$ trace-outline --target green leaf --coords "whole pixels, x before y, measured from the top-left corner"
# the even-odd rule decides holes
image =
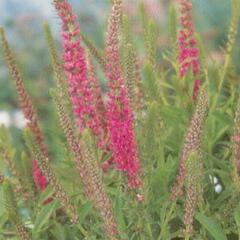
[[[151,176],[152,184],[151,182],[152,189],[156,198],[160,195],[162,196],[169,193],[169,189],[168,188],[169,184],[170,176],[175,169],[174,168],[174,162],[168,159],[165,163],[160,165],[152,172]]]
[[[119,190],[116,200],[115,205],[115,214],[118,225],[121,233],[122,233],[122,237],[123,239],[127,239],[128,237],[126,234],[127,230],[127,226],[125,221],[123,209],[124,207],[123,196]]]
[[[198,222],[210,233],[215,240],[227,240],[227,238],[223,231],[223,230],[219,224],[212,219],[208,217],[203,214],[199,213],[197,213],[195,217]]]
[[[44,206],[43,208],[38,215],[34,224],[33,235],[38,234],[43,228],[45,224],[47,224],[50,218],[50,217],[54,211],[58,208],[58,200],[55,200],[50,203]]]
[[[169,34],[172,42],[175,43],[177,39],[177,14],[176,9],[174,5],[171,5],[169,9],[169,16],[168,23],[169,21],[168,25],[169,24],[168,30],[169,28]]]
[[[45,201],[49,198],[53,196],[54,192],[54,190],[52,188],[48,187],[42,192],[41,191],[40,197],[39,195],[38,202],[39,204],[43,204],[44,202]]]
[[[88,201],[89,202],[87,202],[81,206],[78,212],[79,214],[79,220],[82,224],[89,213],[90,213],[93,208],[93,207],[92,203]]]
[[[64,240],[68,239],[66,237],[66,229],[60,224],[56,222],[54,228],[52,229],[51,230],[52,233],[56,239],[60,240]]]
[[[158,100],[159,98],[159,88],[157,84],[156,78],[153,66],[148,62],[146,62],[143,69],[143,83],[145,90],[146,88],[146,93],[150,101]]]

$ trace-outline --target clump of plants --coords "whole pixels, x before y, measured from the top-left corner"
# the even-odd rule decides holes
[[[26,127],[22,134],[25,144],[25,149],[14,149],[9,131],[4,127],[0,127],[0,204],[0,239],[42,240],[105,239],[167,240],[171,239],[232,240],[240,238],[240,113],[239,80],[232,57],[235,45],[239,20],[240,4],[239,0],[232,0],[232,16],[226,43],[223,48],[224,59],[222,64],[218,65],[208,57],[201,39],[195,30],[192,15],[192,4],[190,0],[178,0],[178,6],[171,6],[169,13],[169,42],[171,47],[162,52],[165,65],[158,64],[157,25],[145,11],[144,2],[140,3],[141,30],[144,46],[144,57],[140,59],[135,37],[132,33],[131,20],[123,11],[123,0],[113,0],[106,32],[106,44],[104,50],[100,49],[82,32],[75,13],[68,0],[52,0],[61,24],[62,49],[57,49],[49,25],[44,26],[45,35],[50,55],[55,83],[53,88],[49,90],[56,112],[56,123],[61,133],[53,133],[57,139],[59,152],[56,156],[49,151],[36,108],[32,102],[31,93],[26,90],[20,69],[7,39],[4,29],[0,28],[1,47],[19,99],[19,104],[27,122]],[[101,71],[108,83],[106,92],[102,90],[98,75]]]

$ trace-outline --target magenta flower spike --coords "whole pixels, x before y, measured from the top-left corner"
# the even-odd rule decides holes
[[[91,87],[91,83],[88,77],[87,70],[87,64],[86,59],[85,52],[81,44],[80,27],[77,21],[77,16],[73,12],[71,5],[69,4],[67,0],[54,0],[54,4],[60,18],[62,22],[62,35],[64,47],[64,68],[66,75],[68,79],[68,89],[70,97],[73,107],[74,115],[76,119],[77,126],[78,126],[81,132],[87,127],[91,129],[98,140],[99,147],[104,148],[104,136],[105,136],[103,127],[101,125],[101,119],[98,113],[96,104],[95,103],[95,97]]]
[[[126,172],[128,179],[128,184],[130,188],[136,188],[140,186],[141,182],[139,178],[140,163],[138,153],[134,130],[134,122],[133,115],[127,95],[127,89],[124,83],[123,74],[120,61],[118,34],[120,20],[122,12],[122,0],[115,0],[114,3],[108,25],[107,39],[106,44],[106,58],[107,62],[106,67],[106,73],[109,81],[108,86],[109,86],[108,101],[106,112],[110,137],[110,145],[113,156],[113,160],[118,170]]]
[[[32,161],[33,171],[33,175],[35,184],[38,191],[44,191],[46,188],[48,184],[46,178],[42,173],[40,169],[36,160],[34,160]]]
[[[199,73],[200,69],[199,64],[199,51],[197,47],[196,46],[197,42],[194,35],[194,29],[192,15],[192,5],[189,0],[179,0],[180,4],[180,9],[181,15],[180,20],[181,28],[178,34],[179,59],[179,66],[180,64],[179,74],[181,78],[185,76],[187,72],[187,71],[191,69],[195,78],[192,97],[193,97],[194,102],[195,100],[196,102],[200,87]]]

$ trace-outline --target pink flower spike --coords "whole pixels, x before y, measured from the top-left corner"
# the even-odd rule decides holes
[[[33,172],[33,176],[36,187],[38,191],[44,191],[46,188],[48,184],[47,183],[46,177],[43,175],[40,169],[36,160],[33,160],[32,162]]]
[[[197,42],[194,35],[194,31],[192,15],[192,4],[188,1],[190,0],[179,0],[180,5],[180,9],[181,15],[180,20],[181,28],[178,34],[179,58],[178,56],[180,69],[179,70],[179,74],[181,78],[185,76],[187,72],[191,69],[195,78],[198,79],[194,81],[193,95],[193,100],[196,101],[198,95],[198,91],[200,87],[199,72],[200,72],[199,61],[199,51],[197,47],[196,48]]]
[[[196,79],[194,82],[193,92],[193,96],[192,97],[195,102],[197,99],[200,88],[200,80]]]
[[[43,175],[36,160],[33,160],[32,163],[33,172],[33,176],[35,184],[36,187],[39,192],[42,192],[47,188],[48,184],[46,177]],[[50,197],[51,198],[46,199],[43,203],[45,205],[49,203],[54,199]]]
[[[106,58],[107,62],[106,67],[106,71],[109,82],[108,83],[109,88],[107,110],[106,108],[106,113],[110,138],[110,147],[112,151],[113,159],[117,169],[126,173],[128,177],[128,186],[131,188],[137,188],[141,186],[141,181],[139,178],[140,163],[138,153],[134,130],[134,122],[133,115],[127,95],[127,89],[124,85],[123,75],[120,58],[119,49],[118,32],[120,24],[120,19],[122,12],[122,0],[115,0],[113,5],[112,12],[109,20],[106,45]]]
[[[73,111],[76,121],[77,126],[81,132],[86,128],[90,128],[97,139],[99,147],[103,148],[105,147],[103,143],[105,135],[104,128],[102,125],[101,118],[100,114],[98,112],[95,93],[92,88],[91,78],[89,78],[87,71],[87,63],[84,49],[81,45],[80,27],[77,21],[77,17],[74,13],[71,6],[67,0],[53,0],[54,4],[60,18],[62,22],[62,36],[64,47],[64,67],[66,75],[68,79],[68,89],[70,97],[73,107]]]

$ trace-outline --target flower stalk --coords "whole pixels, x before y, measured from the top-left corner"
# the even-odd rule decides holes
[[[9,181],[5,181],[3,185],[4,189],[4,196],[5,204],[8,214],[9,218],[14,225],[15,225],[16,233],[20,240],[31,240],[30,234],[29,234],[24,225],[19,215],[18,210],[16,199],[14,195],[13,189],[10,182]]]
[[[191,69],[194,77],[195,77],[192,97],[195,102],[196,102],[200,87],[199,72],[200,74],[199,57],[199,51],[197,47],[197,42],[195,36],[195,32],[193,24],[192,13],[192,3],[188,0],[179,0],[180,5],[180,9],[181,15],[180,20],[181,28],[178,34],[179,61],[180,68],[179,70],[179,74],[182,79],[185,76],[189,70],[190,69]]]
[[[12,78],[15,83],[16,88],[19,98],[20,105],[23,112],[24,116],[27,121],[27,126],[30,130],[44,157],[44,159],[48,161],[49,157],[47,145],[44,143],[44,139],[42,131],[40,127],[36,111],[35,110],[28,94],[25,87],[20,71],[14,58],[11,50],[7,41],[3,28],[0,28],[0,38],[4,52],[5,56],[5,59],[9,69],[10,74]]]
[[[193,116],[189,127],[186,134],[185,139],[183,146],[181,155],[178,175],[176,179],[176,182],[172,189],[171,200],[176,201],[178,197],[182,196],[184,192],[183,191],[184,184],[186,176],[186,167],[187,161],[192,153],[195,152],[200,156],[201,156],[201,141],[203,130],[205,120],[208,107],[208,100],[207,89],[204,85],[199,95],[199,98],[197,103],[195,112]],[[203,170],[203,163],[201,163],[199,168],[198,169],[201,173]],[[202,161],[201,157],[199,157],[199,161],[201,162]]]
[[[77,21],[77,17],[73,11],[71,6],[67,0],[54,0],[53,3],[60,19],[62,23],[62,36],[64,48],[64,68],[68,81],[68,90],[71,101],[73,108],[73,112],[78,126],[81,133],[85,128],[90,128],[93,132],[97,139],[98,145],[100,148],[104,148],[104,130],[101,124],[100,117],[96,108],[95,101],[94,93],[91,88],[91,83],[88,77],[87,70],[87,64],[86,59],[85,52],[81,44],[82,40],[80,33],[80,29],[79,25]]]
[[[113,160],[116,165],[117,169],[127,173],[128,179],[128,186],[131,188],[137,188],[141,185],[141,181],[139,177],[140,163],[134,130],[134,123],[133,114],[128,97],[127,98],[128,93],[123,76],[119,50],[119,44],[118,35],[122,13],[122,0],[114,0],[113,3],[112,12],[108,22],[108,27],[106,43],[106,74],[108,78],[108,84],[109,88],[107,108],[107,118],[111,144],[110,145],[113,156]]]
[[[61,184],[60,184],[53,171],[49,163],[49,160],[43,158],[45,157],[41,151],[38,145],[33,138],[30,131],[26,129],[24,137],[29,150],[31,154],[33,159],[35,159],[43,175],[45,176],[48,183],[50,185],[54,192],[54,196],[58,199],[61,205],[65,210],[67,214],[70,218],[72,223],[77,223],[78,219],[78,215],[76,211],[75,207],[72,203],[71,205],[70,199],[68,195]]]
[[[190,239],[190,238],[193,234],[194,229],[193,228],[194,217],[197,206],[201,203],[202,191],[201,185],[202,171],[201,172],[202,167],[202,163],[203,162],[199,161],[199,157],[194,151],[189,157],[186,164],[186,176],[184,185],[185,185],[186,196],[184,208],[185,211],[183,219],[184,227],[183,231],[185,238],[186,239]]]
[[[240,179],[239,175],[240,169],[240,124],[240,98],[239,98],[235,112],[233,134],[231,138],[232,146],[232,153],[233,151],[232,160],[232,166],[233,168],[232,173],[232,177],[234,185],[237,191],[240,192]]]
[[[70,120],[66,112],[64,105],[61,104],[61,95],[59,95],[57,91],[52,93],[53,97],[57,110],[59,116],[60,124],[64,132],[66,139],[75,159],[76,166],[79,171],[81,179],[83,183],[84,189],[85,194],[88,199],[93,202],[100,215],[102,219],[105,233],[109,240],[115,239],[118,233],[116,221],[112,209],[111,202],[105,190],[99,167],[96,160],[96,156],[93,151],[94,147],[91,145],[89,133],[86,133],[87,129],[83,132],[83,136],[81,142],[77,141],[76,133],[75,129],[71,126]]]
[[[20,71],[13,56],[13,54],[10,48],[6,38],[5,35],[3,28],[0,28],[0,37],[5,56],[5,59],[9,69],[12,78],[15,83],[16,88],[19,98],[20,105],[23,112],[24,116],[27,121],[27,125],[28,127],[31,131],[42,152],[47,159],[48,157],[48,152],[46,144],[44,142],[43,134],[41,129],[40,128],[37,115],[29,96],[26,90]]]

